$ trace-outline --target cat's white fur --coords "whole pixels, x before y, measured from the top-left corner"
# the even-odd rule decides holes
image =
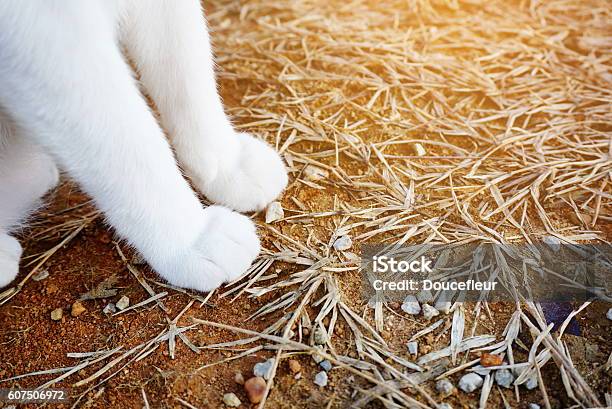
[[[199,190],[212,201],[240,211],[260,210],[286,187],[287,175],[281,159],[272,148],[250,135],[236,132],[225,114],[216,87],[211,46],[201,7],[197,0],[3,0],[0,4],[0,287],[9,284],[17,275],[21,246],[9,233],[45,193],[58,182],[58,167],[74,178],[95,201],[117,233],[135,247],[159,274],[174,285],[207,291],[243,273],[259,253],[259,242],[254,225],[247,217],[221,206],[203,207],[179,169],[177,162]],[[144,89],[153,100],[160,114],[161,127],[148,107],[122,51],[123,49],[137,68]]]

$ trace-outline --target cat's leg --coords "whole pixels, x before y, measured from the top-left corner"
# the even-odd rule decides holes
[[[0,289],[8,284],[17,276],[22,249],[18,241],[9,234],[12,230],[18,228],[20,224],[39,203],[41,197],[58,183],[59,173],[53,161],[41,148],[22,137],[17,136],[7,121],[0,120]]]
[[[212,201],[227,205],[239,211],[260,210],[278,196],[287,184],[286,170],[278,154],[265,143],[249,134],[236,132],[225,114],[215,81],[214,66],[209,37],[199,0],[178,1],[168,0],[159,0],[152,2],[133,1],[128,7],[122,27],[122,37],[128,52],[135,62],[145,88],[155,102],[181,165],[198,188],[203,193]]]
[[[48,152],[63,170],[73,177],[92,198],[119,235],[134,245],[154,269],[172,284],[202,290],[209,290],[243,273],[258,254],[259,244],[254,225],[248,218],[224,208],[213,206],[205,210],[177,167],[169,145],[137,86],[115,40],[114,23],[103,1],[24,2],[8,0],[0,4],[0,27],[10,27],[0,38],[0,103],[20,127]]]

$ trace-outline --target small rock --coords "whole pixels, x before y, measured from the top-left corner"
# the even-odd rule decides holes
[[[483,353],[480,358],[480,363],[485,367],[499,366],[503,363],[503,359],[502,356],[493,354],[485,353]]]
[[[460,379],[459,384],[459,388],[466,393],[470,393],[481,387],[483,383],[483,379],[478,374],[474,373],[470,373],[465,375]]]
[[[295,374],[299,373],[301,371],[301,367],[300,363],[296,360],[291,359],[288,363],[290,371]]]
[[[314,343],[318,345],[323,345],[327,343],[328,337],[327,332],[321,326],[317,326],[315,329],[313,337]]]
[[[73,303],[71,307],[71,316],[73,317],[77,317],[86,311],[86,309],[82,304],[81,302],[77,301]]]
[[[513,376],[512,372],[507,369],[500,369],[502,370],[497,370],[495,373],[495,380],[498,385],[503,387],[506,388],[511,388],[514,380],[514,376]]]
[[[553,236],[544,236],[543,238],[543,242],[549,246],[554,252],[556,252],[560,251],[561,246],[561,242],[557,237]]]
[[[114,303],[109,303],[104,307],[103,311],[106,315],[110,315],[116,312],[117,311],[116,307]]]
[[[445,378],[438,381],[437,381],[435,386],[437,391],[442,397],[446,397],[449,396],[454,393],[456,389],[452,382],[446,378]]]
[[[525,383],[525,387],[529,390],[532,390],[538,387],[538,382],[537,377],[533,376],[532,377],[528,379],[529,380]]]
[[[606,316],[608,320],[612,320],[612,308],[610,308],[607,312]]]
[[[539,405],[535,403],[531,403],[528,405],[528,409],[540,409],[540,405]]]
[[[328,171],[324,169],[311,165],[307,165],[303,172],[305,178],[311,181],[315,181],[324,179],[328,177],[329,175]]]
[[[54,321],[59,321],[62,319],[63,315],[63,309],[61,308],[57,308],[52,311],[51,312],[51,319]]]
[[[33,280],[39,282],[37,281],[41,281],[49,277],[49,273],[48,270],[44,269],[39,271],[35,274],[32,277]]]
[[[130,301],[128,297],[126,296],[122,296],[116,304],[116,308],[121,311],[125,309],[130,305]]]
[[[327,385],[328,381],[328,376],[326,372],[325,371],[321,371],[315,375],[314,382],[315,384],[319,386],[324,387]]]
[[[328,360],[323,360],[323,361],[319,363],[320,367],[323,369],[327,372],[328,372],[332,369],[332,365],[330,361]]]
[[[428,304],[423,304],[422,307],[423,315],[427,320],[431,320],[434,317],[439,315],[439,311],[435,308],[432,306]]]
[[[294,379],[298,380],[301,379],[302,375],[302,373],[300,372],[296,374],[295,373]]]
[[[223,397],[223,401],[226,406],[231,407],[238,407],[241,405],[241,401],[239,399],[234,393],[225,393]]]
[[[268,205],[267,210],[266,208],[265,222],[268,223],[268,224],[281,219],[284,217],[284,211],[281,205],[278,201],[274,201]]]
[[[259,403],[263,398],[266,387],[266,381],[261,377],[253,377],[246,381],[244,385],[244,388],[248,398],[251,403]]]
[[[421,303],[428,303],[433,302],[434,298],[433,299],[433,294],[428,290],[420,290],[416,295],[416,299]]]
[[[447,403],[442,403],[438,405],[438,408],[441,409],[453,409],[451,405]]]
[[[333,245],[334,249],[341,251],[349,250],[352,246],[352,240],[349,235],[344,235],[339,237],[335,240],[335,241]]]
[[[484,376],[488,375],[490,374],[492,370],[488,368],[481,365],[477,365],[472,368],[472,371],[479,375]]]
[[[274,360],[275,359],[271,358],[267,360],[266,361],[255,364],[253,371],[254,375],[257,377],[262,377],[266,380],[269,380],[271,375],[273,364],[274,366]]]
[[[410,341],[412,342],[408,342],[407,345],[408,350],[411,355],[417,355],[418,353],[418,342],[416,341]]]
[[[245,381],[243,374],[240,372],[236,372],[234,377],[234,381],[238,384],[240,385],[244,385]]]
[[[416,315],[420,313],[421,309],[420,305],[415,296],[411,295],[408,295],[403,302],[401,306],[401,309],[406,313],[412,315]]]
[[[444,314],[448,314],[453,304],[452,300],[456,291],[450,290],[448,291],[442,291],[434,305],[435,309]]]
[[[58,287],[54,284],[51,283],[47,285],[46,289],[46,293],[49,295],[51,295],[57,292],[58,291]]]
[[[313,355],[312,353],[312,358],[315,363],[318,364],[324,360],[324,359],[320,354],[316,353],[314,353]]]

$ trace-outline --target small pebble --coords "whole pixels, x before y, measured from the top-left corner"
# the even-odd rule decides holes
[[[610,308],[607,312],[606,316],[608,320],[612,320],[612,308]]]
[[[503,387],[506,388],[511,388],[514,380],[514,376],[513,376],[512,372],[507,369],[500,369],[502,370],[497,370],[495,373],[495,380],[498,385]]]
[[[528,405],[528,409],[540,409],[540,405],[539,405],[535,403],[531,403]]]
[[[503,359],[502,356],[494,354],[487,353],[483,353],[480,358],[480,363],[485,367],[499,366],[503,363]]]
[[[307,165],[303,172],[305,178],[311,181],[314,181],[321,180],[328,177],[329,175],[328,171],[324,169],[311,165]]]
[[[427,290],[420,290],[416,295],[417,300],[421,303],[428,303],[433,302],[434,299],[432,294],[431,291]]]
[[[484,376],[488,375],[490,374],[492,370],[488,368],[481,365],[477,365],[472,368],[472,371],[479,375]]]
[[[278,201],[274,201],[268,205],[267,210],[266,208],[265,222],[268,224],[281,219],[284,217],[284,211],[281,205]]]
[[[455,387],[449,379],[445,378],[438,381],[437,381],[435,386],[437,391],[441,396],[445,397],[449,396],[454,393],[455,389]]]
[[[343,235],[336,239],[336,240],[333,245],[334,249],[341,251],[349,250],[352,246],[352,239],[347,235]]]
[[[116,312],[117,311],[116,307],[114,303],[109,303],[104,307],[103,311],[106,315],[110,315]]]
[[[241,405],[241,401],[239,399],[234,393],[225,393],[223,397],[223,401],[226,406],[231,407],[238,407]]]
[[[261,377],[253,377],[246,381],[244,385],[244,388],[248,398],[251,403],[259,403],[263,398],[266,387],[266,381]]]
[[[323,361],[319,363],[319,366],[327,372],[328,372],[332,369],[332,365],[330,361],[328,360],[323,360]]]
[[[423,304],[422,307],[423,315],[427,320],[431,320],[434,317],[439,315],[439,311],[435,308],[432,306],[428,304]]]
[[[313,339],[314,339],[314,343],[318,345],[325,345],[328,339],[328,336],[325,330],[321,326],[317,326],[314,332]]]
[[[319,386],[324,387],[327,385],[328,381],[328,376],[326,372],[325,371],[321,371],[315,375],[314,382],[315,384]]]
[[[483,379],[478,374],[474,373],[470,373],[463,376],[460,380],[458,385],[461,390],[467,393],[470,393],[481,387],[483,383]]]
[[[262,377],[266,380],[269,380],[271,375],[273,364],[274,366],[274,360],[275,359],[271,358],[267,360],[266,361],[255,364],[253,371],[253,374],[257,377]]]
[[[81,302],[77,301],[73,303],[71,307],[71,316],[73,317],[77,317],[86,311],[86,309],[82,304]]]
[[[532,390],[538,387],[538,382],[537,377],[533,376],[534,377],[529,378],[525,385],[528,390]]]
[[[453,409],[451,405],[447,403],[442,403],[437,407],[440,409]]]
[[[128,297],[126,296],[122,296],[116,304],[116,308],[121,311],[125,309],[130,305],[130,301]]]
[[[240,385],[244,385],[245,381],[244,377],[242,373],[243,372],[236,372],[234,377],[234,381],[238,384]]]
[[[58,308],[51,311],[51,319],[54,321],[59,321],[61,320],[63,316],[63,312],[62,308]]]
[[[33,280],[39,282],[37,281],[41,281],[49,277],[49,273],[48,270],[44,269],[39,271],[35,274],[32,277]]]
[[[416,341],[410,341],[412,342],[408,342],[407,345],[408,350],[411,355],[417,355],[418,353],[418,342]]]
[[[408,314],[412,315],[416,315],[420,313],[421,309],[419,303],[414,295],[408,295],[403,302],[401,306],[402,311],[403,311]]]

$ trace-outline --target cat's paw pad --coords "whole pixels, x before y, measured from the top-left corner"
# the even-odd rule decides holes
[[[14,280],[18,273],[19,269],[19,262],[22,251],[22,247],[16,239],[4,233],[0,233],[0,289],[8,285]]]
[[[243,274],[250,266],[259,253],[260,246],[255,227],[251,220],[244,216],[225,208],[218,206],[210,206],[205,211],[207,215],[207,222],[204,230],[189,252],[178,260],[178,265],[173,273],[166,277],[172,284],[201,291],[209,291],[218,287],[225,282],[231,281]]]
[[[201,184],[200,189],[207,198],[216,203],[222,204],[239,211],[254,211],[263,209],[279,195],[287,185],[287,172],[282,160],[277,152],[264,142],[246,133],[241,133],[236,135],[240,144],[239,156],[233,167],[226,169],[220,169],[213,181]]]

